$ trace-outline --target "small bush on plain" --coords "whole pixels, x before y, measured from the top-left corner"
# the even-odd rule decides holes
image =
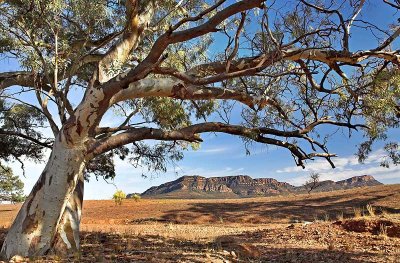
[[[135,200],[136,202],[140,201],[141,197],[141,196],[137,194],[133,194],[131,197],[131,199]]]
[[[123,198],[124,199],[126,199],[126,194],[121,190],[117,190],[114,194],[112,198],[114,200],[117,205],[122,205]]]

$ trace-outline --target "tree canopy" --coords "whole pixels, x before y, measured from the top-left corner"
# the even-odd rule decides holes
[[[113,127],[95,127],[89,135],[103,146],[118,138],[119,142],[109,147],[96,146],[94,160],[87,167],[87,171],[96,175],[115,176],[113,156],[128,157],[135,165],[143,164],[151,169],[166,170],[166,161],[181,159],[188,144],[181,141],[198,142],[202,140],[196,135],[203,132],[222,132],[242,136],[246,143],[259,142],[287,148],[298,165],[304,165],[304,161],[318,157],[326,158],[333,166],[331,159],[334,155],[325,146],[329,133],[321,134],[318,127],[326,124],[351,129],[361,129],[367,140],[359,149],[360,160],[364,160],[370,150],[373,141],[384,138],[387,129],[398,125],[399,92],[397,67],[399,54],[392,46],[400,31],[396,25],[385,28],[375,22],[359,18],[362,8],[370,3],[364,1],[344,2],[340,4],[294,1],[291,7],[278,1],[272,4],[261,1],[161,1],[56,1],[52,3],[33,1],[4,1],[1,5],[1,52],[3,57],[18,61],[20,71],[0,73],[3,119],[21,120],[15,123],[4,122],[1,129],[2,143],[14,144],[20,138],[18,147],[0,147],[11,151],[2,154],[2,159],[25,156],[40,159],[40,148],[51,147],[51,138],[46,138],[38,128],[48,125],[55,135],[73,114],[80,97],[91,87],[101,87],[110,94],[103,114],[111,109],[125,119]],[[352,51],[351,45],[357,46],[354,35],[359,34],[360,28],[369,29],[375,36],[373,49]],[[398,145],[392,141],[386,148],[392,157],[398,156]],[[159,143],[144,143],[142,139],[154,139],[164,141]],[[7,91],[13,85],[19,86],[18,91]],[[151,131],[153,136],[144,136]],[[28,92],[31,96],[21,96]]]
[[[387,140],[388,159],[382,161],[386,167],[391,161],[397,164],[400,158],[398,143],[387,137],[388,130],[399,126],[400,105],[399,72],[400,56],[398,46],[400,31],[396,14],[400,8],[397,0],[369,1],[364,0],[344,1],[295,0],[289,1],[239,0],[164,0],[73,0],[5,0],[0,2],[0,55],[18,66],[0,73],[0,156],[3,161],[22,158],[43,159],[43,148],[52,149],[47,165],[19,213],[7,236],[1,252],[7,258],[16,254],[29,255],[79,247],[79,225],[83,192],[83,173],[110,178],[115,177],[114,160],[115,156],[146,167],[151,171],[165,171],[168,163],[182,159],[184,150],[198,147],[204,133],[222,133],[242,137],[245,146],[255,143],[277,146],[288,151],[298,166],[304,167],[308,161],[323,157],[333,168],[335,155],[327,147],[330,135],[338,130],[361,132],[365,138],[358,151],[360,162],[366,159],[375,140]],[[387,11],[386,21],[376,21],[369,10],[382,7]],[[113,116],[111,122],[106,122],[107,116]]]

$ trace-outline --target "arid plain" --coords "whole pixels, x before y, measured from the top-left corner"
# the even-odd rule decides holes
[[[361,262],[400,262],[400,185],[384,185],[331,192],[269,197],[234,199],[181,200],[161,199],[124,200],[123,205],[117,205],[111,200],[92,200],[84,202],[82,229],[81,237],[82,251],[64,262]],[[19,209],[19,205],[0,205],[0,245],[8,228]],[[28,260],[39,262],[60,262],[58,257],[41,258]]]

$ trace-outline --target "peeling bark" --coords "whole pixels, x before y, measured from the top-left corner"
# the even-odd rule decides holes
[[[100,83],[104,83],[111,79],[119,74],[119,72],[131,53],[138,45],[143,32],[148,26],[153,15],[155,6],[154,1],[149,1],[140,3],[140,1],[132,0],[126,1],[127,22],[125,32],[119,42],[111,49],[109,51],[99,63],[98,70],[98,80]]]
[[[49,160],[45,168],[30,194],[21,208],[7,235],[0,253],[1,258],[9,259],[15,255],[35,257],[50,254],[67,254],[79,250],[79,228],[81,216],[83,197],[83,171],[87,158],[87,149],[91,141],[89,136],[90,130],[95,128],[105,110],[104,104],[108,105],[107,99],[102,89],[92,88],[87,91],[85,98],[75,111],[74,115],[66,122],[55,140]]]
[[[161,78],[153,79],[149,78],[131,83],[127,88],[116,93],[110,100],[109,104],[112,105],[120,101],[136,98],[157,97],[169,97],[179,99],[202,100],[209,99],[229,99],[238,101],[252,108],[257,107],[262,108],[269,104],[272,104],[270,98],[266,96],[262,97],[252,96],[243,92],[231,89],[218,88],[212,87],[205,87],[193,85],[185,85],[184,81],[172,78]]]
[[[83,202],[84,184],[84,179],[81,173],[78,181],[77,185],[67,204],[62,217],[59,224],[53,243],[53,247],[51,253],[59,255],[64,255],[71,254],[78,251],[80,247],[80,241],[79,237],[81,217],[82,213]]]
[[[79,229],[79,224],[81,209],[81,204],[83,185],[80,183],[84,167],[84,147],[78,147],[70,148],[61,137],[54,144],[52,153],[45,168],[30,194],[21,208],[14,222],[9,230],[0,253],[0,257],[8,259],[16,255],[25,256],[39,256],[47,254],[51,252],[58,252],[63,248],[72,248],[72,243],[76,250],[79,246],[79,236],[77,236]],[[78,184],[76,195],[72,193]],[[74,238],[71,240],[71,233]]]

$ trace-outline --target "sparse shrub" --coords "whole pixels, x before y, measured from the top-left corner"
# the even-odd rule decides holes
[[[366,208],[370,216],[375,216],[375,209],[371,204],[367,204]]]
[[[382,208],[380,208],[380,212],[383,217],[388,217],[390,215],[388,211]]]
[[[328,213],[325,213],[324,217],[324,221],[327,222],[328,222],[330,218]]]
[[[320,221],[318,217],[318,215],[315,215],[313,216],[314,222],[319,222]]]
[[[344,220],[344,216],[343,212],[339,212],[336,216],[336,219],[339,221],[343,221]]]
[[[311,172],[310,175],[309,180],[306,181],[304,185],[304,186],[307,190],[308,194],[312,193],[310,192],[312,191],[320,186],[320,178],[319,173]]]
[[[379,233],[379,235],[385,238],[387,237],[387,226],[383,225],[385,224],[380,224]]]
[[[354,207],[353,209],[354,213],[354,217],[357,218],[361,217],[362,216],[362,212],[361,208],[357,207]]]
[[[137,202],[141,200],[141,196],[137,194],[133,194],[131,197],[131,199],[132,199]]]
[[[105,258],[104,254],[99,252],[95,252],[97,253],[94,253],[94,255],[96,262],[105,262],[106,259]]]
[[[124,199],[126,199],[126,194],[121,190],[117,190],[114,194],[112,198],[114,200],[117,205],[122,205],[123,198]]]

